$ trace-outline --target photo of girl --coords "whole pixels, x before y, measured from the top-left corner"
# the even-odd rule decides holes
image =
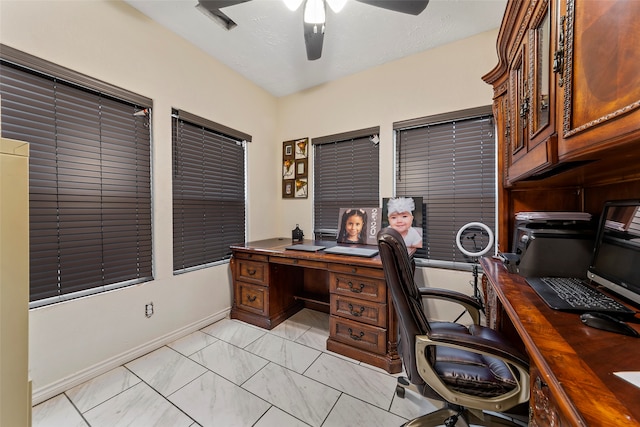
[[[364,244],[366,243],[367,215],[364,209],[348,209],[341,215],[340,227],[337,241],[340,243],[357,243]]]

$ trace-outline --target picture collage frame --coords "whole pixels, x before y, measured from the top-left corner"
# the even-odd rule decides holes
[[[308,198],[308,162],[309,138],[301,138],[283,142],[282,169],[282,198]]]

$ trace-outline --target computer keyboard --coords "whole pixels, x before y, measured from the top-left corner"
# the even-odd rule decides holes
[[[526,281],[547,304],[552,308],[557,310],[583,312],[602,312],[616,315],[632,315],[636,313],[610,297],[595,289],[584,284],[580,279],[573,278],[543,277],[541,278],[527,278]]]

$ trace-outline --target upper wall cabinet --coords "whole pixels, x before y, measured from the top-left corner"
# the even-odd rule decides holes
[[[584,158],[598,158],[602,150],[640,139],[640,0],[591,1],[585,0],[562,0],[560,7],[561,34],[559,39],[564,40],[564,60],[558,82],[559,94],[558,104],[562,106],[562,127],[559,131],[558,156],[561,161],[578,160]]]
[[[585,0],[508,0],[497,43],[499,64],[482,79],[494,87],[494,112],[498,119],[499,152],[503,185],[508,187],[519,181],[556,170],[563,170],[559,166],[571,165],[575,161],[597,159],[609,149],[640,139],[640,28],[640,1],[616,0],[599,1]]]

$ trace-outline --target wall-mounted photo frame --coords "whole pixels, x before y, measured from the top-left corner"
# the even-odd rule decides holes
[[[308,159],[301,159],[295,161],[295,177],[298,178],[308,177],[307,170]]]
[[[307,198],[308,194],[308,182],[307,178],[303,178],[299,179],[295,179],[295,198]]]
[[[294,198],[295,179],[289,179],[287,180],[283,180],[282,185],[282,197],[285,198]]]
[[[301,138],[283,142],[282,171],[282,198],[308,198],[308,162],[309,138]]]

